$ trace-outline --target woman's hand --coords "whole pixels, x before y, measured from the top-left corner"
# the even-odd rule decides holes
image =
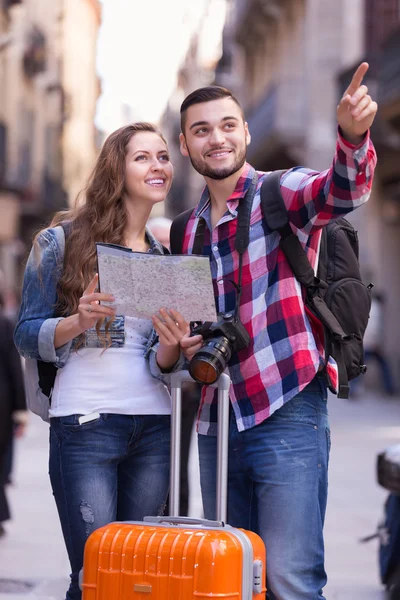
[[[96,274],[87,287],[79,301],[78,312],[78,317],[79,325],[82,329],[82,332],[93,327],[100,318],[111,317],[115,316],[115,310],[109,306],[99,305],[100,301],[112,302],[116,299],[112,295],[96,292],[95,290],[98,284],[98,274]]]
[[[163,371],[170,371],[174,365],[178,361],[180,354],[180,342],[183,337],[189,330],[189,326],[182,315],[178,312],[172,309],[168,310],[163,308],[159,310],[159,315],[153,315],[152,320],[154,328],[159,338],[159,346],[157,350],[157,363]]]
[[[56,326],[54,338],[54,345],[56,349],[59,348],[95,325],[99,319],[107,317],[114,317],[115,311],[113,308],[99,304],[100,301],[114,301],[114,296],[97,292],[94,291],[98,284],[98,274],[96,274],[87,287],[79,301],[78,312],[70,316],[60,320]]]
[[[185,357],[190,361],[193,357],[196,352],[202,347],[203,343],[203,337],[200,335],[190,336],[189,330],[181,339],[180,344],[181,350]]]
[[[159,337],[160,345],[167,347],[177,347],[183,337],[187,332],[189,328],[188,324],[180,313],[172,309],[168,310],[164,308],[160,308],[159,315],[153,315],[152,320],[154,328]]]

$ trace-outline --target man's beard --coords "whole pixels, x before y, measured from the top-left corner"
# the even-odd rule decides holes
[[[229,177],[235,173],[242,168],[246,161],[246,153],[247,149],[245,145],[245,147],[239,154],[236,160],[232,166],[218,169],[219,168],[212,168],[205,163],[195,160],[191,155],[189,151],[188,152],[191,163],[194,169],[201,175],[208,178],[216,180],[222,180]]]

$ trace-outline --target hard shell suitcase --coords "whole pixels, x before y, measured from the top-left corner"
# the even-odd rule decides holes
[[[218,379],[218,436],[216,521],[175,516],[179,513],[180,439],[181,427],[181,385],[183,381],[192,381],[186,370],[172,375],[172,426],[170,512],[172,516],[158,517],[146,517],[144,522],[114,522],[93,532],[88,539],[85,548],[81,585],[84,600],[213,600],[265,600],[266,552],[262,539],[253,532],[233,528],[226,524],[228,448],[229,394],[230,379],[225,373]]]

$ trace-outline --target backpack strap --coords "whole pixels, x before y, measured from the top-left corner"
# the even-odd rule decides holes
[[[290,227],[288,213],[281,192],[280,184],[281,176],[285,171],[273,171],[265,177],[261,187],[261,204],[263,215],[269,228],[278,232],[281,237],[280,246],[287,259],[295,277],[305,289],[307,294],[306,301],[308,306],[321,321],[325,328],[331,333],[332,343],[336,350],[335,354],[338,366],[339,382],[339,397],[348,397],[349,390],[347,373],[341,348],[341,344],[349,339],[336,317],[330,310],[324,300],[319,293],[320,289],[326,289],[327,284],[316,276],[310,263],[306,252],[299,240]]]
[[[254,199],[256,194],[259,180],[256,170],[253,175],[252,181],[244,197],[240,199],[237,211],[237,229],[235,243],[235,249],[239,254],[240,257],[245,252],[249,245],[250,237],[250,222]]]
[[[170,231],[170,246],[171,254],[182,254],[184,237],[187,224],[195,208],[190,208],[177,216],[173,221]]]
[[[65,242],[67,237],[68,237],[72,230],[72,222],[70,221],[63,221],[59,223],[59,226],[63,229],[64,235],[64,253],[65,251]]]
[[[314,272],[311,266],[306,253],[300,243],[299,239],[293,232],[289,223],[288,212],[281,194],[280,187],[280,180],[282,175],[285,171],[281,170],[277,170],[266,176],[263,181],[261,188],[261,205],[264,218],[269,228],[274,231],[278,231],[281,237],[280,245],[288,261],[297,280],[307,289],[317,284]]]
[[[274,231],[277,231],[283,236],[287,230],[288,225],[290,228],[287,208],[281,194],[280,184],[281,176],[287,171],[283,170],[275,170],[264,177],[261,189],[261,204],[263,214],[269,228]]]

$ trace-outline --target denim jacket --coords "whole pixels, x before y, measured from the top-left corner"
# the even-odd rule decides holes
[[[56,325],[65,317],[55,316],[55,308],[57,301],[57,284],[62,272],[65,246],[65,240],[64,229],[60,226],[43,230],[38,237],[30,253],[25,270],[20,311],[14,334],[14,342],[20,354],[27,359],[40,360],[53,363],[60,369],[64,366],[76,343],[77,337],[55,350],[54,343]],[[162,373],[156,362],[156,353],[158,346],[158,337],[153,329],[146,346],[144,355],[149,361],[151,375],[167,384],[170,378],[168,373]],[[110,326],[111,347],[122,347],[125,342],[124,316],[118,314]],[[85,332],[83,347],[103,347],[94,327]],[[147,238],[150,244],[150,252],[163,254],[163,248],[147,229],[146,232]],[[182,355],[171,372],[181,369],[185,361]]]

